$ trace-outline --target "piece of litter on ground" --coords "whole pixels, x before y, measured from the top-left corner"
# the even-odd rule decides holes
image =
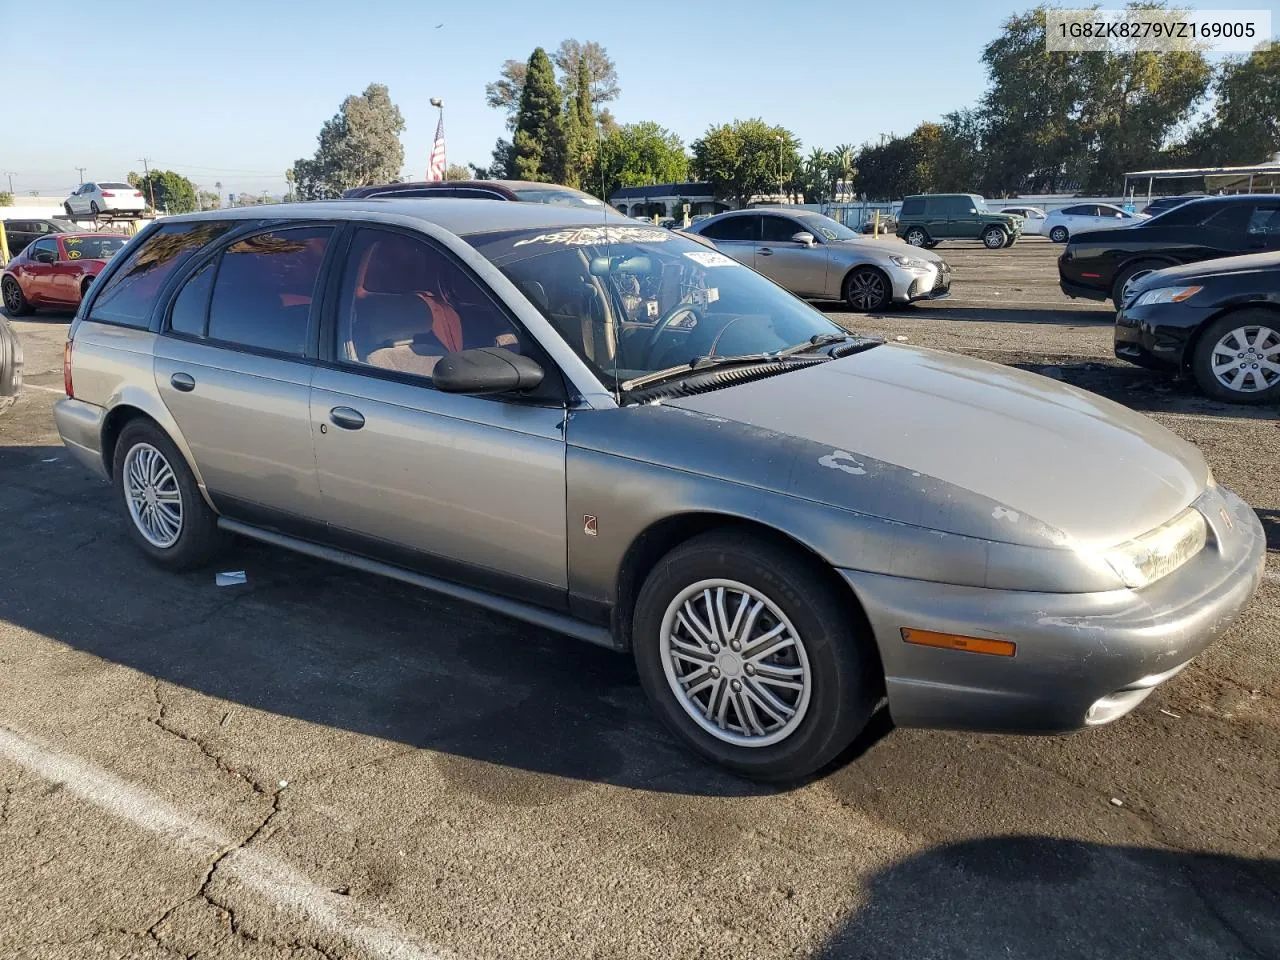
[[[1123,801],[1118,798],[1113,797],[1110,800],[1111,805],[1118,807],[1123,807]]]
[[[908,342],[909,338],[905,336],[900,335],[895,337],[895,342]]]
[[[1175,719],[1181,719],[1180,715],[1177,714],[1165,709],[1161,708],[1159,712],[1165,715]]]
[[[243,584],[247,583],[246,571],[229,571],[215,573],[215,585],[221,587]]]
[[[281,780],[277,783],[281,789],[287,788],[288,784],[288,780]]]
[[[55,457],[52,458],[42,459],[41,463],[50,463],[57,462],[59,458]]]

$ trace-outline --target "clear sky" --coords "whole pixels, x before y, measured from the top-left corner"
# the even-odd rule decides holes
[[[154,166],[175,169],[208,190],[221,180],[223,192],[283,192],[285,168],[314,152],[316,133],[348,94],[361,92],[370,82],[384,82],[406,119],[404,177],[422,178],[437,120],[428,98],[444,97],[449,162],[488,162],[495,138],[505,134],[503,115],[484,104],[484,88],[507,58],[525,59],[537,44],[551,50],[564,38],[599,41],[615,59],[622,93],[610,108],[621,123],[654,119],[690,142],[712,123],[756,116],[791,128],[808,147],[864,142],[885,133],[908,133],[917,123],[974,103],[986,85],[979,54],[1009,14],[1034,6],[1034,1],[880,0],[576,2],[459,0],[446,4],[385,0],[377,4],[227,0],[215,3],[114,1],[103,6],[0,0],[0,35],[9,69],[0,122],[0,172],[14,171],[14,192],[67,193],[78,184],[77,165],[91,181],[121,179],[146,156]],[[1280,31],[1276,0],[1205,0],[1194,7],[1272,9],[1273,26]],[[47,83],[24,82],[19,63],[52,63]]]

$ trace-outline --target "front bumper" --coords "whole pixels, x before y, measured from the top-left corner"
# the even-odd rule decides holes
[[[106,412],[104,408],[71,398],[66,398],[56,402],[54,406],[55,424],[65,446],[73,458],[103,479],[109,479],[109,472],[102,458],[101,449],[102,428]]]
[[[1140,305],[1128,304],[1117,313],[1114,332],[1114,349],[1116,357],[1147,368],[1175,372],[1181,371],[1187,361],[1186,350],[1188,342],[1196,329],[1211,318],[1215,308],[1194,309],[1184,303]]]
[[[1204,549],[1172,574],[1143,589],[1084,594],[1055,594],[996,590],[940,584],[848,570],[839,571],[860,600],[876,637],[886,678],[890,714],[898,725],[1026,734],[1058,733],[1111,721],[1135,708],[1158,684],[1171,677],[1224,632],[1247,606],[1262,577],[1266,541],[1258,516],[1232,492],[1220,487],[1208,490],[1197,502],[1212,532]],[[1016,655],[1008,657],[907,644],[900,633],[903,627],[1015,642]]]
[[[895,267],[891,273],[894,303],[906,303],[922,300],[941,299],[949,296],[952,276],[949,264],[944,262],[934,265],[928,271],[918,271]]]

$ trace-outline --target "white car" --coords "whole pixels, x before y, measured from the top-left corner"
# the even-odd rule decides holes
[[[1017,215],[1023,218],[1021,235],[1043,235],[1043,228],[1046,217],[1045,211],[1037,207],[1027,206],[1005,207],[997,212]]]
[[[147,208],[143,193],[127,183],[115,182],[88,182],[83,184],[64,201],[64,207],[68,215],[85,214],[96,215],[100,213],[141,213]]]
[[[1049,212],[1042,224],[1042,230],[1053,242],[1065,243],[1071,235],[1082,232],[1131,226],[1147,218],[1137,214],[1129,213],[1114,205],[1102,203],[1082,203]]]

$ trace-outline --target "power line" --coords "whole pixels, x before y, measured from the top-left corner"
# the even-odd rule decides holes
[[[79,182],[82,186],[84,182],[83,178],[83,174],[86,168],[82,166],[78,166],[74,168],[78,171],[79,178]]]

